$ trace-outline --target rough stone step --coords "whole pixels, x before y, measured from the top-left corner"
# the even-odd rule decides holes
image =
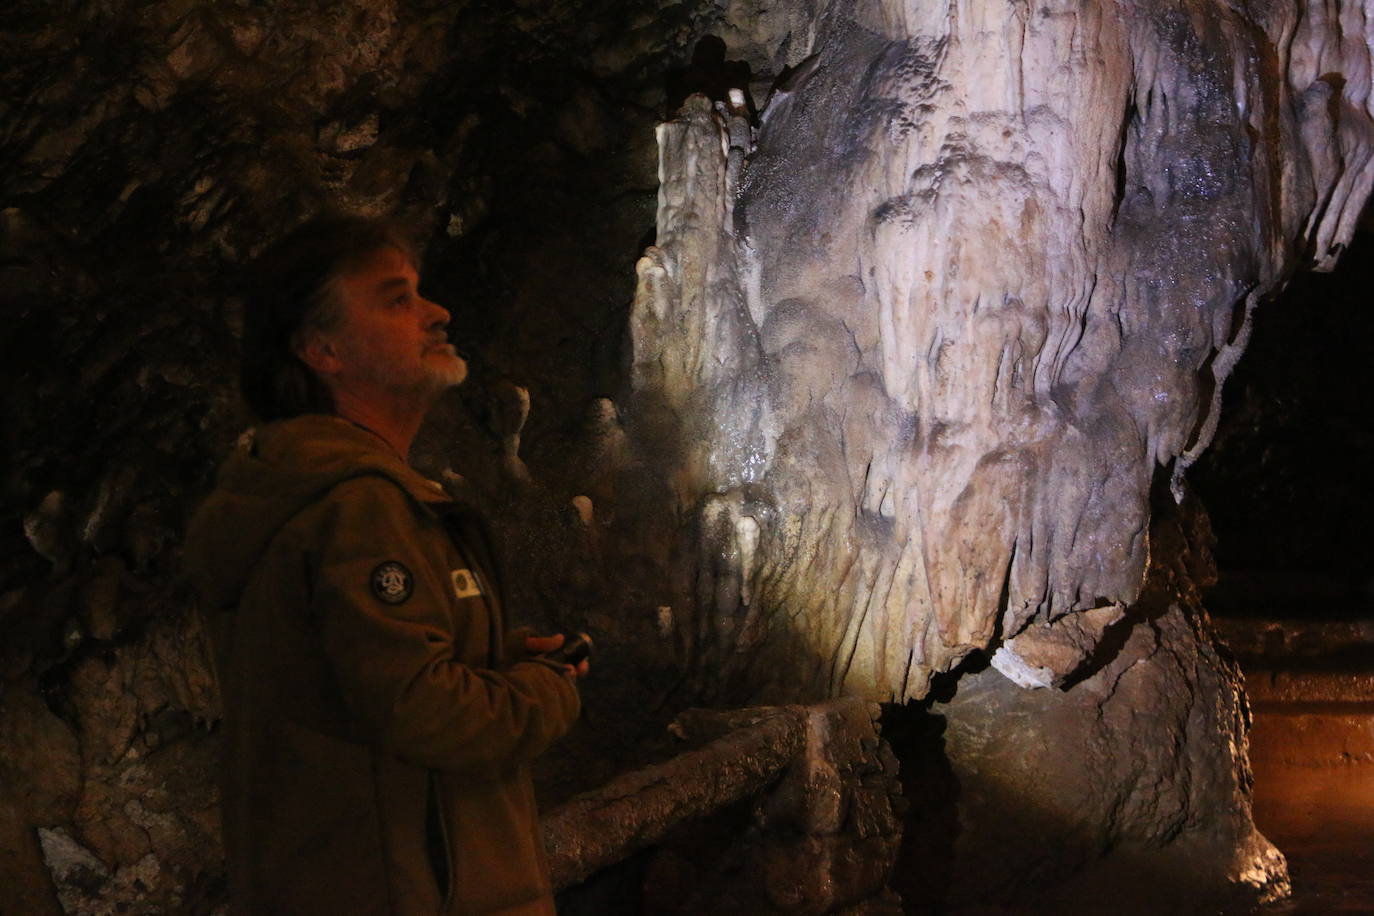
[[[1320,668],[1285,667],[1279,670],[1252,669],[1246,670],[1246,689],[1252,704],[1299,703],[1327,703],[1368,704],[1374,712],[1374,669]]]

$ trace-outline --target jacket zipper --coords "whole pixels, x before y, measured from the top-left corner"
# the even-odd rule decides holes
[[[438,772],[431,770],[429,774],[430,786],[430,800],[438,830],[444,870],[443,876],[445,885],[442,889],[441,913],[448,913],[455,893],[455,870],[452,847],[445,814],[447,809]]]

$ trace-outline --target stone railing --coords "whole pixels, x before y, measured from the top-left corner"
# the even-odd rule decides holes
[[[623,774],[600,788],[579,795],[548,813],[542,824],[556,888],[563,890],[652,846],[656,849],[643,886],[646,911],[675,912],[707,903],[745,907],[739,911],[825,913],[864,903],[866,913],[901,912],[897,899],[886,887],[900,841],[898,763],[876,731],[877,704],[855,699],[844,699],[814,706],[760,707],[726,711],[690,710],[669,727],[690,749],[665,762]]]

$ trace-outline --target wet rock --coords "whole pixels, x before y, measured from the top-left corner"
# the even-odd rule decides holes
[[[47,494],[39,505],[24,519],[24,532],[35,552],[51,563],[61,571],[65,571],[71,563],[70,535],[67,529],[70,522],[67,496],[61,491],[55,490]]]
[[[99,916],[116,911],[121,905],[147,908],[156,897],[154,893],[160,884],[161,870],[159,863],[150,853],[132,864],[112,870],[61,828],[38,830],[45,859],[58,887],[58,897],[64,913],[79,916]],[[180,903],[174,896],[172,903]]]
[[[109,869],[89,851],[76,842],[63,829],[39,830],[45,861],[57,881],[64,885],[85,884],[109,878]],[[70,910],[70,905],[64,900],[64,909]]]
[[[961,894],[1001,868],[988,893],[1013,900],[1029,874],[1065,880],[1115,848],[1124,872],[1178,871],[1181,886],[1281,895],[1287,883],[1281,856],[1252,827],[1244,753],[1245,707],[1236,670],[1217,653],[1195,598],[1203,560],[1175,538],[1152,542],[1150,521],[1165,495],[1186,499],[1185,472],[1211,441],[1224,382],[1245,348],[1256,303],[1282,286],[1301,249],[1327,265],[1349,238],[1372,176],[1337,164],[1331,150],[1362,144],[1371,115],[1365,90],[1339,89],[1318,71],[1364,72],[1372,53],[1364,40],[1349,41],[1335,9],[1307,18],[1276,8],[1245,14],[1219,3],[1189,10],[1143,4],[1109,16],[1093,6],[1048,7],[1024,18],[977,2],[927,5],[890,1],[863,5],[823,20],[810,49],[752,123],[703,91],[661,128],[658,237],[638,264],[628,428],[696,538],[675,613],[696,613],[689,650],[708,679],[765,697],[854,693],[901,699],[926,697],[934,678],[987,650],[1020,685],[1054,688],[1025,694],[998,674],[965,675],[948,746],[981,793],[960,836],[971,865]],[[1054,853],[1019,864],[1014,845],[1047,810]],[[1151,556],[1176,591],[1140,611]],[[748,516],[758,525],[744,551],[735,520]],[[1070,48],[1091,33],[1095,53],[1081,59]],[[1010,809],[1018,829],[1000,835],[998,811]],[[1256,133],[1253,117],[1284,127]]]
[[[109,557],[98,563],[91,576],[82,587],[80,599],[83,630],[95,639],[109,641],[121,628],[120,609],[121,586],[125,571],[123,563],[119,558]]]

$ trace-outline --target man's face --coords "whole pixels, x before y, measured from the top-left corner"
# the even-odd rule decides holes
[[[390,246],[375,253],[363,265],[342,275],[336,282],[342,313],[340,325],[322,336],[333,358],[323,374],[329,386],[362,395],[381,393],[391,396],[428,398],[449,387],[461,384],[468,369],[447,339],[448,311],[418,294],[419,277],[408,256]]]

